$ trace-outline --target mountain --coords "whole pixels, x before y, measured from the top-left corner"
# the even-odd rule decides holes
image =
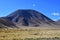
[[[4,28],[11,27],[15,27],[14,23],[13,23],[6,18],[2,17],[1,19],[0,17],[0,28]]]
[[[60,20],[55,21],[59,24],[60,24]]]
[[[11,26],[12,28],[12,26],[21,27],[23,26],[30,27],[28,26],[33,27],[40,27],[44,25],[45,26],[46,25],[50,26],[54,26],[57,25],[55,21],[52,20],[46,16],[39,12],[35,10],[28,9],[26,10],[22,9],[21,11],[20,9],[15,11],[14,12],[7,16],[2,18],[0,18],[0,24],[7,26]],[[4,20],[1,20],[2,19]]]

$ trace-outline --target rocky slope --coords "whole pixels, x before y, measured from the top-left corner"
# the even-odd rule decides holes
[[[14,26],[20,27],[22,26],[26,26],[29,27],[27,26],[35,27],[39,27],[45,25],[52,26],[57,25],[54,21],[49,18],[41,13],[37,11],[28,9],[26,10],[19,10],[21,9],[17,10],[9,15],[5,17],[1,18],[0,19],[0,25],[11,26],[11,27]]]

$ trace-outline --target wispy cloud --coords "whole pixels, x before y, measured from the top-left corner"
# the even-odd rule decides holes
[[[59,19],[54,19],[54,21],[57,21]]]
[[[60,14],[55,12],[50,14],[54,15],[52,16],[59,16]]]
[[[37,5],[35,4],[31,5],[34,7]]]
[[[54,19],[54,21],[60,20],[60,17],[56,18],[58,19]]]

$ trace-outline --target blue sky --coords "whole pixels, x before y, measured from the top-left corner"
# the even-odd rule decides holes
[[[60,19],[60,0],[0,0],[0,17],[6,16],[10,14],[16,10],[21,9],[33,9],[38,11],[42,13],[53,20],[57,20]]]

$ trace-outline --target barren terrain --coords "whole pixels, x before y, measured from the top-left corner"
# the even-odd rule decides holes
[[[0,40],[22,40],[27,38],[31,38],[35,39],[40,38],[59,38],[60,36],[60,29],[43,29],[31,28],[13,28],[15,29],[11,28],[1,28],[0,31]]]

